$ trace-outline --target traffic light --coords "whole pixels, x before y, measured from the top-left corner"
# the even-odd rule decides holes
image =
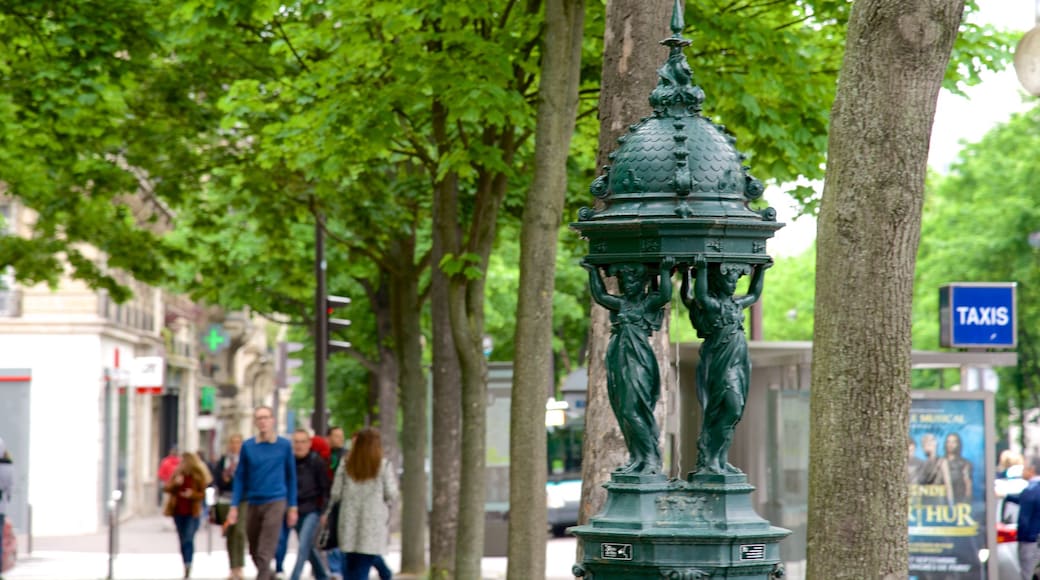
[[[329,295],[326,300],[327,329],[329,337],[333,331],[347,329],[351,324],[350,319],[335,318],[332,316],[336,308],[345,307],[351,303],[351,298]],[[351,343],[347,341],[333,340],[330,338],[327,342],[327,355],[337,352],[347,351],[351,346]]]
[[[282,341],[277,344],[277,365],[276,369],[277,375],[278,388],[287,388],[301,381],[301,377],[290,372],[293,370],[301,367],[303,363],[302,359],[296,358],[289,358],[288,354],[301,351],[304,347],[303,343]]]

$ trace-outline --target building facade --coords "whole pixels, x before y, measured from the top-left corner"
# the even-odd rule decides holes
[[[70,535],[96,532],[106,524],[108,500],[113,489],[122,490],[121,517],[158,513],[161,492],[157,476],[158,463],[170,448],[202,452],[209,461],[218,456],[229,432],[251,435],[251,408],[257,404],[272,404],[274,372],[265,323],[240,313],[230,315],[126,278],[119,280],[133,290],[133,298],[122,304],[66,275],[54,290],[45,285],[18,287],[11,271],[0,271],[0,378],[0,412],[0,438],[20,443],[13,461],[21,474],[14,495],[13,525],[23,534],[30,526],[34,535]],[[12,199],[0,197],[5,235],[30,236],[35,215]],[[202,332],[215,326],[222,329],[228,343],[208,353]],[[92,256],[103,264],[103,255]]]

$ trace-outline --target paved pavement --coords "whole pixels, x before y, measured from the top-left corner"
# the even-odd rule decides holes
[[[34,538],[32,554],[28,554],[27,537],[19,536],[19,556],[16,566],[3,575],[4,580],[95,580],[108,578],[108,529],[103,529],[99,533],[80,536]],[[158,516],[131,519],[120,524],[118,543],[119,554],[113,561],[113,580],[160,580],[181,579],[183,572],[176,535],[171,519]],[[211,538],[207,525],[203,525],[196,537],[196,549],[191,578],[207,580],[223,580],[228,575],[227,554],[219,528],[213,526]],[[570,569],[574,561],[576,543],[574,538],[549,539],[547,546],[547,578],[551,580],[573,580]],[[485,557],[482,562],[483,579],[500,579],[506,577],[507,559],[503,557]],[[400,556],[399,546],[392,545],[386,560],[392,570],[397,570]],[[293,538],[285,563],[289,571],[295,561],[295,542]],[[247,579],[255,576],[255,568],[247,563]],[[310,578],[309,572],[305,572],[304,578]]]

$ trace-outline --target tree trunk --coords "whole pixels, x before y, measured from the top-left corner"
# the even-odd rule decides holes
[[[810,478],[807,578],[837,579],[904,579],[908,577],[906,454],[910,398],[911,316],[913,274],[919,238],[927,155],[937,96],[963,12],[964,0],[860,0],[853,5],[838,89],[832,109],[827,172],[818,226],[815,328],[811,394]]]
[[[482,349],[481,340],[483,324],[470,325],[472,314],[468,308],[466,297],[468,284],[455,278],[449,285],[449,309],[452,321],[452,329],[462,374],[462,404],[461,479],[459,491],[459,508],[455,570],[457,578],[481,578],[481,560],[483,555],[486,500],[486,446],[487,366]]]
[[[392,348],[393,326],[393,316],[391,300],[390,277],[383,272],[378,279],[379,286],[371,296],[377,327],[376,334],[379,356],[376,363],[377,370],[372,377],[370,408],[371,422],[377,425],[380,431],[384,456],[396,466],[401,466],[396,417],[398,406],[397,390],[398,370],[397,352]]]
[[[547,0],[545,8],[546,31],[542,52],[542,73],[538,96],[534,175],[525,205],[521,235],[520,282],[516,320],[514,369],[510,421],[509,536],[507,577],[519,580],[545,579],[547,512],[545,489],[547,468],[546,453],[545,403],[552,378],[552,308],[558,231],[567,187],[566,164],[576,121],[584,18],[584,0]]]
[[[608,154],[618,147],[617,140],[631,124],[650,113],[649,96],[657,82],[657,68],[667,59],[667,50],[659,45],[658,41],[668,37],[672,3],[668,0],[609,0],[607,4],[601,90],[599,100],[600,130],[597,168],[608,164]],[[627,461],[627,453],[621,433],[607,399],[606,388],[605,352],[610,333],[609,313],[593,302],[591,314],[588,356],[588,387],[582,462],[582,498],[578,522],[584,524],[601,509],[607,493],[602,487],[613,470]],[[651,338],[656,354],[668,353],[667,315],[664,326]],[[668,364],[666,359],[660,361],[662,381],[666,382]],[[617,291],[615,280],[607,279],[608,291]]]
[[[401,439],[403,475],[401,485],[401,533],[401,573],[421,574],[425,571],[426,535],[426,485],[425,462],[427,443],[427,385],[423,371],[420,318],[421,303],[419,295],[417,275],[421,270],[414,265],[414,237],[406,243],[400,242],[397,263],[408,266],[401,274],[392,276],[391,294],[394,316],[394,343],[399,354],[399,379],[402,420]]]
[[[437,265],[446,254],[457,251],[459,234],[454,228],[435,228],[431,261],[431,304],[433,347],[433,442],[431,452],[432,506],[430,525],[430,576],[432,580],[447,580],[455,578],[456,537],[458,525],[459,488],[461,477],[461,371],[452,334],[448,309],[448,277]],[[436,193],[437,198],[452,197],[433,206],[433,223],[437,224],[446,219],[445,215],[454,215],[454,178],[449,177],[437,187],[449,190]]]

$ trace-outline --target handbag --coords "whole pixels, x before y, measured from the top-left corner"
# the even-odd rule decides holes
[[[227,515],[230,510],[230,504],[218,501],[210,510],[210,519],[211,523],[222,526],[226,522]]]
[[[176,495],[167,491],[167,497],[164,504],[163,515],[169,517],[173,516],[175,512],[177,500]]]
[[[338,530],[338,525],[340,506],[340,502],[336,501],[331,506],[328,512],[328,516],[325,524],[318,539],[318,545],[321,550],[327,550],[334,549],[339,547]]]

